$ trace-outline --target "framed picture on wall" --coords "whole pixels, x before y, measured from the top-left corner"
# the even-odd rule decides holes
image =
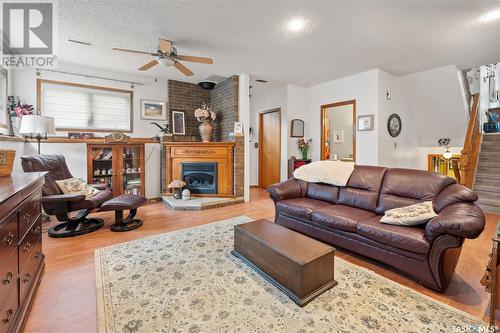
[[[145,99],[141,99],[141,119],[154,120],[166,120],[166,103],[161,101],[149,100]]]
[[[185,112],[183,111],[176,111],[172,110],[172,126],[173,134],[176,135],[184,135],[186,134],[185,123]]]
[[[344,141],[344,131],[342,130],[334,130],[333,133],[333,143],[343,143]]]
[[[358,116],[358,131],[373,131],[374,129],[374,115],[372,114],[370,115],[366,115]]]
[[[291,133],[290,137],[304,137],[304,121],[300,119],[293,119],[291,122]]]

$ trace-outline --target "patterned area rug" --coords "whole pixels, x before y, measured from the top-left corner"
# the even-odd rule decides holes
[[[275,287],[231,254],[234,225],[250,221],[248,217],[242,216],[208,225],[177,231],[99,249],[95,253],[99,332],[279,332],[453,332],[457,326],[466,328],[485,324],[478,319],[429,298],[369,271],[337,258],[335,262],[335,277],[339,284],[301,309]]]

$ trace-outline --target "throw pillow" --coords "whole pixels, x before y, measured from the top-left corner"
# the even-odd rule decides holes
[[[426,223],[433,218],[437,216],[433,209],[432,201],[428,201],[416,204],[399,208],[392,209],[385,212],[385,214],[380,221],[382,223],[397,225],[408,226],[412,226]]]
[[[86,199],[88,199],[96,195],[99,191],[86,183],[80,178],[70,178],[68,179],[56,181],[56,183],[64,194],[80,194],[85,195]]]

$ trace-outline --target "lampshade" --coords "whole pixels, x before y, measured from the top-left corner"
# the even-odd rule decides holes
[[[169,66],[173,66],[175,62],[172,59],[168,58],[157,58],[158,63],[162,64],[161,65],[169,67]]]
[[[39,134],[44,135],[51,134],[55,134],[55,122],[54,118],[50,117],[43,116],[37,115],[24,115],[21,119],[21,123],[19,132],[22,134]]]
[[[443,152],[443,157],[446,159],[450,159],[454,156],[453,155],[449,150],[449,149],[448,147],[444,153]]]

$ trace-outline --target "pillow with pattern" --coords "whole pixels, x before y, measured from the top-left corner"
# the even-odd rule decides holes
[[[96,195],[100,191],[89,185],[84,181],[80,178],[68,178],[70,179],[60,180],[55,182],[64,194],[78,194],[85,195],[86,199],[88,199]]]
[[[386,211],[385,214],[380,221],[382,223],[397,225],[408,226],[412,226],[426,223],[438,215],[434,211],[432,201],[427,201],[412,205],[393,209]]]

